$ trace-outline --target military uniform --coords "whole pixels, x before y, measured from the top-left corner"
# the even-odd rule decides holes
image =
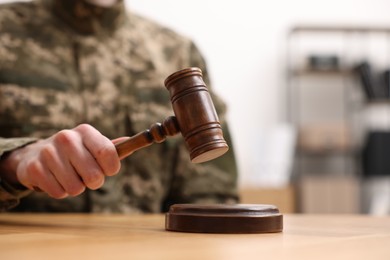
[[[32,142],[37,138],[45,138],[60,130],[73,128],[81,123],[89,123],[110,139],[122,136],[131,136],[148,128],[152,123],[159,122],[173,114],[168,92],[162,84],[169,74],[186,67],[200,67],[203,71],[206,84],[209,80],[203,59],[193,42],[147,19],[126,11],[122,2],[109,9],[99,8],[77,0],[46,0],[23,3],[4,4],[0,8],[0,155],[5,157],[7,152]],[[173,203],[218,202],[224,203],[237,201],[237,177],[236,166],[232,149],[223,157],[207,163],[196,165],[190,162],[188,153],[180,137],[175,137],[136,152],[122,161],[121,173],[113,177],[107,177],[104,186],[96,191],[88,190],[76,197],[57,200],[48,197],[45,193],[33,192],[27,196],[21,191],[0,180],[0,210],[28,211],[73,212],[93,212],[152,213],[164,211]],[[225,109],[220,99],[211,92],[216,109],[224,129],[225,139],[231,144],[224,117]]]

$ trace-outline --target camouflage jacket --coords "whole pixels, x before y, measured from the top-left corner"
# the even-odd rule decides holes
[[[32,141],[36,138],[45,138],[62,129],[72,128],[81,123],[89,123],[110,139],[122,136],[131,136],[148,128],[152,123],[159,122],[173,114],[168,92],[163,85],[165,78],[170,74],[182,68],[195,66],[203,69],[205,82],[209,81],[204,61],[193,42],[160,25],[125,10],[123,2],[110,9],[97,8],[78,0],[44,0],[31,2],[4,4],[0,8],[0,156]],[[0,180],[0,210],[8,210],[16,204],[15,211],[80,212],[93,212],[152,213],[164,211],[173,203],[217,202],[224,203],[237,201],[237,174],[233,150],[216,160],[202,164],[192,164],[180,136],[143,149],[123,160],[120,174],[107,178],[103,187],[95,191],[89,190],[76,197],[59,200],[51,199],[43,193],[35,192],[19,200],[22,195]],[[224,117],[225,109],[220,99],[211,93],[224,130],[225,139],[231,144]]]

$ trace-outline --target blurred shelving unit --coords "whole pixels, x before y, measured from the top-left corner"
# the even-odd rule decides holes
[[[364,116],[366,109],[374,104],[379,103],[390,109],[389,95],[372,98],[367,98],[362,81],[366,80],[358,77],[357,66],[362,63],[369,61],[374,61],[378,68],[389,68],[390,63],[390,28],[380,27],[352,26],[320,26],[302,25],[294,27],[288,32],[287,41],[286,59],[287,69],[286,74],[287,118],[290,123],[295,126],[298,132],[294,171],[295,183],[299,186],[298,205],[301,212],[314,213],[361,213],[361,183],[362,170],[361,163],[361,152],[367,128]]]

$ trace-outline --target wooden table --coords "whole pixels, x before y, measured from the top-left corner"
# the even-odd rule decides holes
[[[119,215],[33,214],[0,214],[0,260],[43,259],[59,260],[64,259],[70,260],[87,259],[185,259],[292,259],[320,259],[367,260],[390,259],[390,217],[377,217],[342,215],[284,215],[284,233],[264,234],[204,234],[169,232],[164,230],[164,215],[133,216]]]

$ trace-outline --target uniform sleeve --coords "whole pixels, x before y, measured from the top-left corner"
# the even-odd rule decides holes
[[[16,149],[24,146],[31,143],[35,142],[38,139],[34,138],[27,137],[15,138],[4,138],[0,137],[0,159],[8,152],[12,151]]]
[[[190,62],[189,66],[194,67],[199,67],[203,73],[203,78],[208,88],[218,115],[223,131],[224,137],[229,146],[229,151],[221,157],[205,163],[199,164],[195,164],[191,163],[188,157],[188,152],[184,144],[178,148],[177,162],[171,189],[166,201],[164,210],[168,210],[169,206],[176,203],[237,203],[239,199],[237,189],[237,177],[238,179],[237,167],[234,153],[234,149],[225,115],[226,111],[226,107],[223,101],[214,93],[210,87],[210,81],[204,59],[194,44],[192,44],[190,50]]]
[[[16,206],[19,204],[20,199],[28,195],[31,191],[19,187],[15,187],[9,184],[0,178],[0,212],[3,212]],[[0,161],[6,157],[8,151],[9,152],[16,149],[33,142],[37,140],[33,138],[0,138]],[[1,172],[0,175],[1,177]]]

